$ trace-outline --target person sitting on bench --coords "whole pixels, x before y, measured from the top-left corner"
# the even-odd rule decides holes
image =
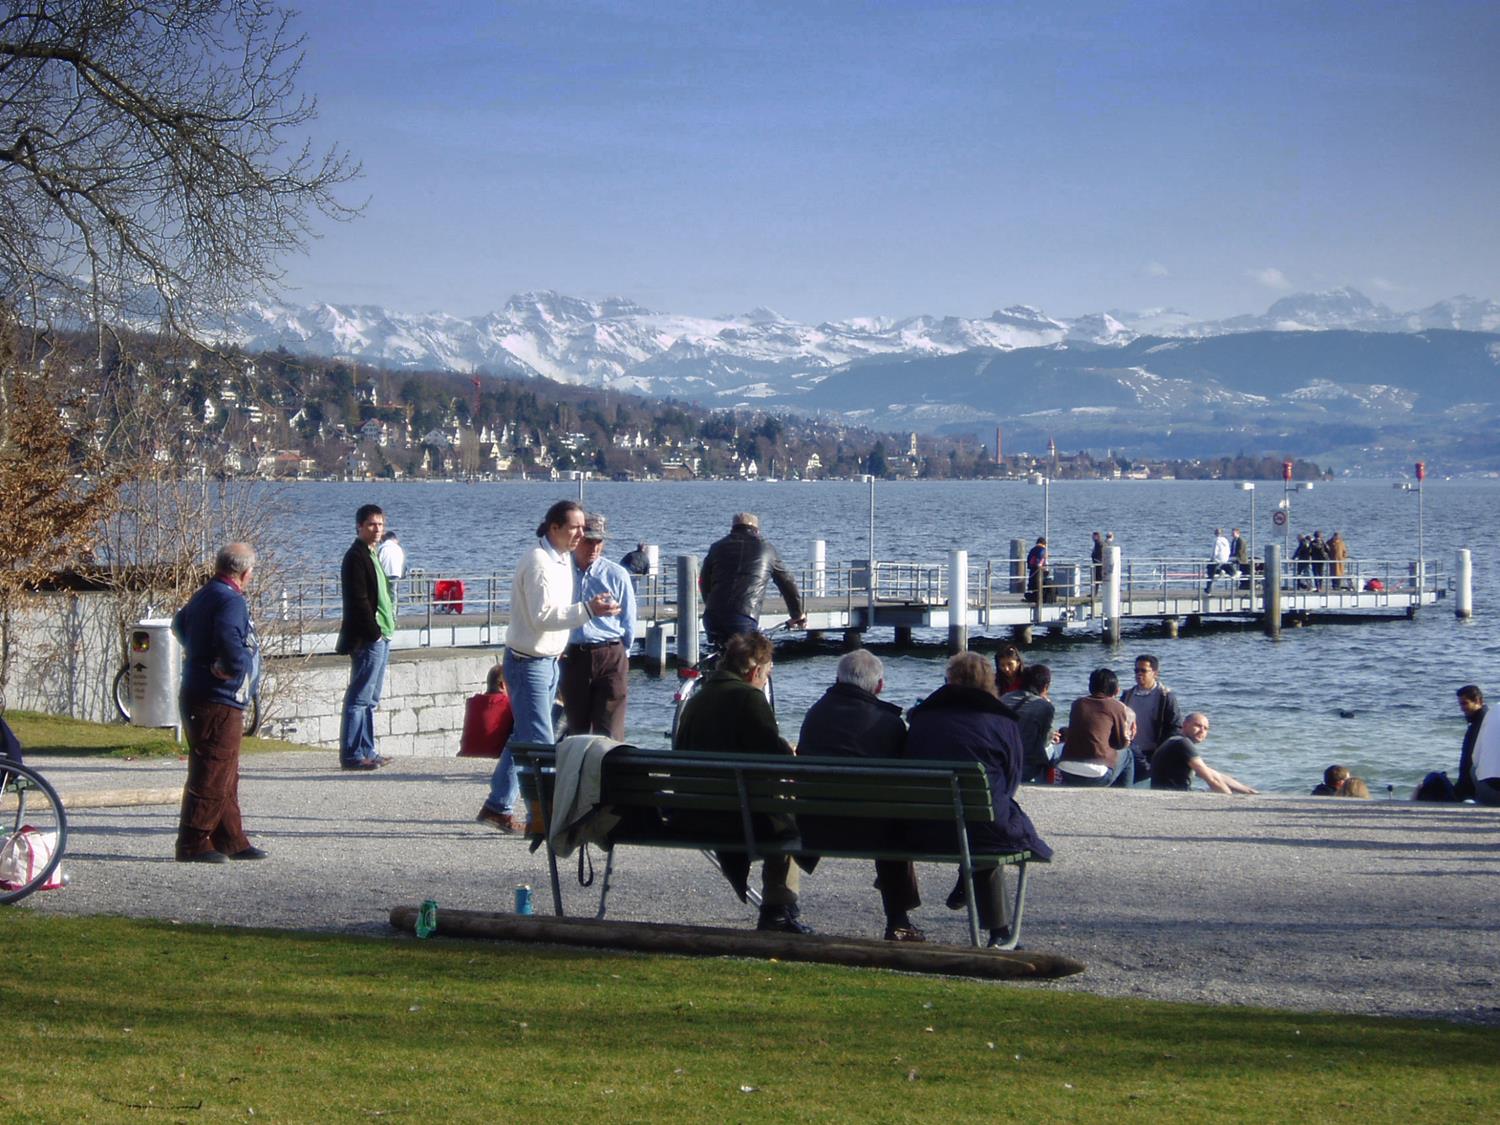
[[[780,735],[776,718],[763,691],[772,671],[772,642],[762,632],[732,634],[723,649],[719,663],[684,708],[673,748],[704,753],[749,753],[791,755],[795,752]],[[798,897],[799,871],[786,854],[762,859],[762,901],[757,929],[794,933],[812,933],[811,928],[799,920]],[[722,871],[743,902],[747,896],[750,857],[743,851],[721,850],[715,853]],[[795,839],[799,832],[793,816],[756,816],[753,826],[757,839]],[[721,820],[715,813],[704,826],[693,820],[692,829],[718,827]],[[687,816],[673,821],[689,828]]]
[[[1021,735],[1013,712],[996,697],[994,672],[989,662],[975,652],[961,652],[948,661],[944,685],[910,711],[907,758],[946,761],[973,759],[984,767],[992,793],[995,822],[968,825],[969,846],[987,851],[1030,851],[1040,860],[1050,859],[1053,850],[1042,840],[1028,817],[1013,799],[1022,773]],[[990,945],[997,946],[1009,941],[1010,922],[1000,867],[975,869],[973,878],[979,924],[990,930]],[[935,850],[957,848],[953,825],[919,821],[908,830],[914,845]],[[962,878],[946,902],[951,909],[961,909],[966,905]]]
[[[862,648],[845,654],[837,664],[836,681],[807,712],[800,731],[797,749],[799,755],[862,758],[898,758],[904,755],[907,731],[898,706],[877,698],[884,689],[882,661]],[[922,943],[926,935],[912,923],[908,912],[921,904],[914,863],[909,860],[881,859],[875,861],[876,881],[885,914],[885,940]],[[900,848],[899,831],[887,822],[836,820],[804,815],[799,818],[804,846],[812,853],[821,848]]]

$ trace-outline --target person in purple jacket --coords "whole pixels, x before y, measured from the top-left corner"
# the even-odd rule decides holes
[[[251,700],[259,670],[259,647],[244,595],[256,564],[256,553],[247,543],[235,542],[218,551],[215,577],[198,590],[174,618],[172,630],[184,647],[179,704],[189,749],[188,772],[182,801],[175,859],[180,862],[212,863],[264,859],[268,853],[252,845],[243,828],[237,793],[239,755],[243,730],[243,711]]]

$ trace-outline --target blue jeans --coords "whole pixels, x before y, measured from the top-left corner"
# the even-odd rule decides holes
[[[389,640],[383,638],[352,653],[350,678],[344,699],[339,742],[341,763],[347,765],[376,758],[373,718],[380,700],[384,674],[388,663]]]
[[[513,731],[494,772],[485,806],[493,812],[512,814],[519,789],[516,766],[509,742],[553,743],[555,739],[552,721],[552,708],[559,680],[559,663],[556,657],[525,658],[507,649],[503,659],[503,669],[514,721]]]
[[[1130,788],[1134,778],[1134,758],[1127,747],[1118,751],[1116,768],[1112,772],[1095,778],[1072,774],[1064,770],[1060,771],[1064,786],[1089,787],[1117,787]]]

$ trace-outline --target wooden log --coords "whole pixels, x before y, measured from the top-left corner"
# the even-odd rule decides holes
[[[1003,951],[927,943],[904,943],[821,934],[801,935],[723,928],[443,909],[437,911],[437,936],[537,942],[695,956],[730,956],[809,962],[991,979],[1053,979],[1083,972],[1086,966],[1062,955],[1030,950]],[[398,905],[389,911],[393,928],[414,933],[419,907]]]
[[[175,805],[181,801],[183,789],[180,785],[173,787],[71,791],[59,791],[59,799],[66,811],[85,809],[158,805]],[[15,808],[15,798],[11,796],[0,800],[0,811]]]

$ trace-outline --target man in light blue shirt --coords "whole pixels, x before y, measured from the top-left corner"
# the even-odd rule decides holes
[[[572,552],[575,601],[586,601],[599,594],[609,594],[620,609],[618,616],[594,617],[572,631],[564,656],[560,688],[569,734],[603,734],[617,741],[624,740],[630,652],[636,628],[636,598],[631,576],[622,566],[602,556],[608,527],[604,516],[592,513],[587,515],[582,536]]]

